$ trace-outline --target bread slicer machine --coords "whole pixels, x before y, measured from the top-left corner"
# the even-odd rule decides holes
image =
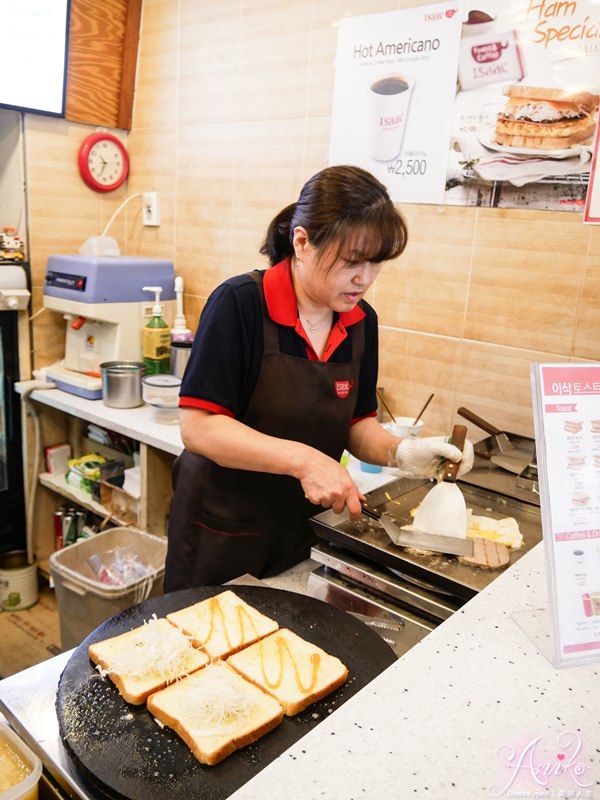
[[[90,399],[100,399],[102,395],[100,364],[109,361],[142,361],[142,331],[152,314],[153,297],[142,288],[149,285],[162,287],[161,301],[164,306],[164,317],[167,324],[172,325],[176,310],[174,265],[171,261],[153,258],[121,256],[49,255],[47,264],[43,296],[44,308],[62,313],[67,323],[64,359],[46,368],[46,379],[55,383],[59,389]]]

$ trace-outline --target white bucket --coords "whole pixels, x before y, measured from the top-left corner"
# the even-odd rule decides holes
[[[0,556],[0,609],[7,611],[14,611],[28,608],[36,604],[39,598],[37,568],[36,564],[28,564],[26,551],[11,551]]]

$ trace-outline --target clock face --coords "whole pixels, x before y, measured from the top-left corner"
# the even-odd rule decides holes
[[[126,149],[119,139],[111,134],[101,133],[95,133],[87,137],[80,148],[79,157],[79,166],[81,175],[86,184],[96,191],[105,192],[111,191],[119,187],[127,177],[129,165],[129,161]]]

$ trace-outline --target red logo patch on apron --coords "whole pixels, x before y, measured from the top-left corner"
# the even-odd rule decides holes
[[[349,394],[352,388],[353,384],[353,380],[345,380],[341,381],[335,381],[335,391],[337,396],[341,399],[346,398]]]

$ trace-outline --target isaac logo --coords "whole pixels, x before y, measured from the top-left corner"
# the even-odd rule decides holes
[[[336,394],[340,399],[344,399],[348,396],[353,385],[353,380],[342,380],[340,381],[335,381],[335,388]]]
[[[514,790],[513,787],[518,778],[519,787],[523,787],[522,778],[530,785],[532,780],[538,786],[549,790],[560,783],[561,788],[567,783],[573,787],[577,787],[578,794],[573,796],[591,798],[591,793],[579,791],[593,785],[590,774],[591,768],[581,756],[582,741],[577,732],[567,731],[557,737],[556,744],[549,749],[542,742],[542,737],[534,738],[520,749],[509,746],[500,746],[496,752],[497,759],[507,772],[506,780],[489,788],[489,794],[493,797],[511,796],[528,797],[549,796],[546,791],[539,793],[537,789],[528,793]]]

